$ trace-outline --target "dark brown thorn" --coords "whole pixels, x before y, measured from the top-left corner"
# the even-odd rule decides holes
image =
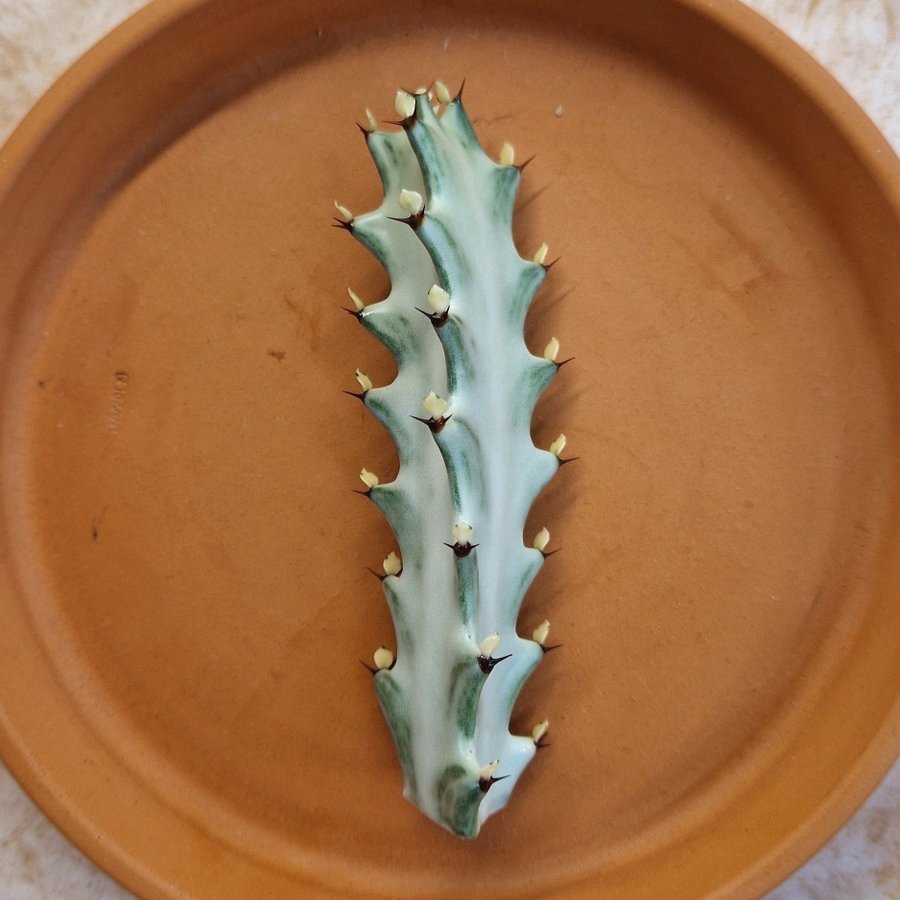
[[[454,98],[453,97],[453,102],[461,102],[463,94],[464,89],[466,84],[466,78],[464,77],[460,86]]]
[[[357,122],[356,124],[358,129],[363,135],[367,142],[372,132],[369,129]]]
[[[345,390],[341,392],[348,396],[353,397],[357,399],[365,404],[366,392],[354,392]]]
[[[369,671],[373,677],[377,674],[378,670],[368,664],[364,660],[360,660],[361,665]]]
[[[363,491],[354,489],[350,489],[354,494],[366,497],[366,498],[371,499],[371,489]]]
[[[418,311],[427,317],[435,328],[439,328],[446,324],[448,317],[448,311],[446,310],[442,313],[436,313],[425,310],[418,307],[413,307]]]
[[[558,458],[559,466],[562,467],[562,466],[580,459],[580,457],[570,457],[564,459],[562,458]]]
[[[404,217],[387,217],[388,219],[405,224],[412,228],[413,230],[417,230],[420,226],[425,216],[424,209],[417,214]]]
[[[387,576],[378,572],[370,567],[366,567],[366,570],[376,577],[382,583]]]
[[[445,543],[445,545],[452,550],[457,558],[466,558],[471,552],[473,550],[479,546],[478,544],[472,544],[468,543],[464,544],[459,544],[458,542],[453,544]]]
[[[487,779],[479,779],[479,787],[482,792],[486,793],[494,783],[507,778],[511,776],[508,775],[496,777],[494,775]]]
[[[556,363],[557,371],[567,364],[575,359],[574,357],[570,357]]]
[[[452,417],[451,414],[447,416],[443,416],[436,420],[417,416],[410,416],[415,420],[427,425],[433,434],[442,431],[446,424]]]
[[[536,158],[536,153],[523,162],[515,166],[520,173]]]
[[[405,130],[407,130],[417,123],[417,117],[415,111],[409,116],[400,120],[385,120],[386,124],[402,127]]]
[[[344,230],[352,233],[354,229],[352,221],[349,222],[344,220],[337,217],[333,217],[334,219],[332,227],[340,228]]]
[[[535,746],[536,750],[540,750],[545,749],[551,746],[551,744],[544,741],[543,735],[536,743],[535,741]]]
[[[477,659],[480,669],[485,675],[489,674],[497,664],[511,657],[512,654],[508,654],[501,657],[486,657],[479,655]]]
[[[549,263],[543,263],[541,264],[545,272],[549,272],[550,269],[558,262],[561,257],[557,257]]]
[[[541,644],[541,648],[544,654],[548,653],[553,650],[557,649],[563,646],[562,642],[557,644],[546,646]]]
[[[545,560],[559,552],[561,548],[557,548],[548,552],[543,551],[539,551]]]
[[[351,315],[359,321],[363,320],[362,319],[362,315],[363,311],[349,308],[347,307],[340,307],[342,310]]]

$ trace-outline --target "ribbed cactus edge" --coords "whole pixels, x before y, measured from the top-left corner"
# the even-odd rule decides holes
[[[395,356],[398,372],[393,382],[378,388],[358,369],[359,398],[391,434],[399,455],[399,475],[389,484],[363,468],[364,492],[387,518],[400,547],[383,561],[382,585],[395,628],[396,654],[383,646],[374,653],[374,687],[404,771],[404,795],[434,821],[458,835],[474,838],[483,820],[505,805],[549,726],[541,721],[527,737],[510,734],[509,721],[519,691],[546,651],[548,622],[538,625],[531,640],[518,636],[516,624],[523,598],[544,561],[549,534],[544,528],[528,545],[522,540],[525,521],[534,499],[561,466],[562,434],[547,451],[535,448],[529,431],[535,402],[559,370],[555,337],[540,358],[528,352],[522,333],[528,308],[546,273],[546,244],[529,261],[518,254],[511,235],[513,208],[522,172],[506,144],[497,163],[484,153],[459,96],[436,81],[432,91],[398,92],[394,103],[402,119],[400,130],[380,130],[367,109],[366,144],[382,180],[384,196],[379,208],[356,217],[337,202],[337,222],[373,253],[388,273],[392,287],[387,299],[367,304],[351,290],[352,314]]]

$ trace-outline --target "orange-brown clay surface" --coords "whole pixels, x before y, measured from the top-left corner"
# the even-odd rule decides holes
[[[80,845],[132,888],[151,897],[344,896],[526,896],[535,892],[612,897],[749,896],[773,884],[829,835],[884,771],[899,746],[897,449],[900,249],[897,160],[828,78],[760,20],[725,3],[708,15],[674,0],[616,5],[526,3],[423,5],[248,3],[161,2],[117,33],[63,82],[17,135],[1,159],[0,258],[3,519],[0,561],[0,745],[18,776]],[[377,384],[391,378],[391,359],[339,308],[347,283],[372,300],[388,287],[370,257],[328,221],[334,196],[357,212],[376,205],[379,183],[354,125],[367,105],[388,119],[393,91],[438,78],[466,85],[466,106],[489,153],[509,139],[529,165],[520,196],[517,239],[524,253],[546,240],[561,257],[537,299],[526,336],[537,349],[554,333],[574,358],[539,406],[533,435],[544,446],[563,429],[576,456],[536,505],[533,525],[548,524],[561,548],[534,585],[520,620],[525,634],[546,616],[564,648],[549,655],[526,689],[514,725],[550,717],[552,747],[527,772],[511,805],[470,844],[440,831],[401,799],[399,768],[361,659],[391,637],[388,613],[369,573],[393,543],[375,508],[350,492],[361,464],[388,476],[395,462],[387,435],[342,392],[362,362]]]

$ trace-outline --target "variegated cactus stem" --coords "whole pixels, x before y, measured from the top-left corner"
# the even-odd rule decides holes
[[[519,691],[546,651],[550,622],[537,623],[530,640],[517,634],[517,619],[523,598],[548,554],[550,535],[545,527],[527,543],[523,538],[526,518],[536,497],[560,467],[566,438],[561,434],[548,449],[536,449],[529,432],[535,403],[559,369],[557,338],[550,339],[542,355],[532,355],[523,339],[523,325],[533,297],[548,271],[546,244],[526,260],[517,253],[511,230],[514,202],[522,172],[508,143],[494,162],[481,147],[461,101],[437,81],[431,89],[396,93],[399,129],[380,130],[367,110],[366,144],[383,182],[384,198],[378,209],[357,216],[336,202],[337,223],[373,253],[391,278],[388,298],[369,304],[351,290],[349,312],[395,356],[398,372],[392,383],[378,387],[359,369],[357,396],[392,435],[401,461],[396,479],[386,484],[365,468],[360,473],[364,491],[390,523],[399,546],[386,555],[380,577],[395,629],[396,653],[383,645],[374,653],[374,686],[403,767],[404,795],[433,820],[458,835],[474,838],[487,816],[502,808],[550,726],[543,720],[526,736],[510,734],[510,717]]]

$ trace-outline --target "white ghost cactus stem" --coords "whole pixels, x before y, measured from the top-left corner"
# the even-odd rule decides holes
[[[458,835],[474,837],[485,818],[503,807],[549,726],[544,721],[523,737],[509,732],[510,715],[521,687],[543,656],[550,623],[538,624],[531,640],[518,636],[516,624],[523,597],[547,556],[549,533],[544,527],[531,542],[523,541],[524,522],[535,498],[562,464],[563,435],[546,450],[535,448],[529,432],[535,402],[558,371],[558,341],[553,338],[539,357],[525,347],[522,329],[531,300],[546,275],[547,245],[543,243],[529,260],[518,255],[511,236],[513,206],[520,179],[512,145],[504,144],[497,164],[483,152],[460,100],[437,82],[432,92],[398,93],[394,103],[403,120],[401,131],[379,131],[367,110],[366,142],[382,179],[385,199],[377,209],[357,216],[337,203],[337,222],[374,254],[392,279],[388,298],[366,304],[351,290],[352,314],[395,355],[398,372],[392,384],[377,387],[358,369],[359,398],[390,432],[401,460],[396,480],[385,484],[365,468],[359,473],[367,495],[390,521],[400,549],[384,558],[382,584],[394,624],[397,654],[382,646],[375,653],[374,685],[404,769],[404,795],[435,821]]]

